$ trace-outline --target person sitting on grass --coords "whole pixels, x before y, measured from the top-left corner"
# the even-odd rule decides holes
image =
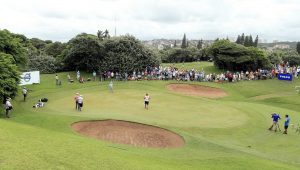
[[[34,108],[39,108],[44,107],[44,104],[41,99],[39,100],[38,101],[33,107]]]
[[[272,128],[275,127],[275,133],[277,130],[278,124],[277,124],[279,119],[281,119],[279,114],[273,113],[271,118],[273,119],[273,123],[269,129],[270,130],[274,129]]]

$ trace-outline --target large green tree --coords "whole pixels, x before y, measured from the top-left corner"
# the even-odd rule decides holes
[[[25,65],[27,60],[26,56],[25,49],[21,43],[22,39],[19,38],[14,36],[14,35],[7,30],[0,30],[0,52],[8,54],[10,54],[13,58],[16,64],[21,65]]]
[[[9,97],[14,98],[16,95],[18,90],[18,86],[20,79],[20,74],[16,65],[15,59],[14,58],[11,54],[7,54],[2,52],[0,52],[0,98],[1,96],[0,100],[3,100],[4,97]]]
[[[182,41],[181,48],[187,48],[188,45],[186,37],[186,34],[184,34]]]
[[[122,73],[127,72],[131,72],[140,70],[141,71],[148,67],[153,67],[159,65],[159,61],[156,55],[151,50],[146,48],[139,40],[132,36],[126,35],[127,36],[115,37],[104,41],[105,53],[105,59],[102,63],[100,69],[102,71],[108,71],[108,70],[121,72]]]
[[[101,44],[97,36],[83,33],[78,35],[74,38],[69,41],[68,44],[67,48],[65,52],[64,60],[65,68],[68,70],[78,70],[78,69],[86,71],[92,71],[98,69],[100,65],[104,58],[104,48],[103,44]]]
[[[62,54],[63,50],[66,48],[66,44],[59,42],[53,42],[55,43],[50,43],[46,45],[44,50],[46,54],[54,57],[55,58]]]
[[[226,40],[219,40],[221,41],[217,41],[209,48],[209,52],[213,57],[213,58],[215,65],[221,69],[226,69],[235,71],[246,70],[255,70],[261,68],[268,68],[270,67],[270,63],[265,52],[264,51],[254,47],[244,47],[246,46],[236,44]]]

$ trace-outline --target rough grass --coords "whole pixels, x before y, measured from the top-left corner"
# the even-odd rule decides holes
[[[193,83],[223,88],[230,96],[220,99],[211,99],[181,95],[168,91],[165,87],[170,81],[114,82],[115,93],[111,94],[108,90],[108,82],[89,82],[85,84],[74,83],[70,84],[66,83],[67,73],[58,74],[64,83],[59,87],[55,86],[55,75],[42,75],[41,85],[27,86],[31,90],[27,102],[22,102],[22,96],[17,97],[13,103],[15,108],[10,119],[4,119],[2,113],[0,120],[0,169],[156,169],[252,169],[300,169],[300,134],[296,134],[292,128],[288,135],[268,131],[267,129],[271,123],[270,114],[278,111],[282,116],[287,113],[291,115],[291,123],[300,123],[300,97],[293,87],[300,84],[299,80],[289,83],[276,80],[256,81],[249,81],[229,84],[201,83]],[[69,127],[71,123],[82,120],[94,120],[98,119],[114,119],[127,120],[154,125],[169,129],[183,136],[186,141],[185,147],[177,149],[160,149],[140,148],[100,141],[77,134]],[[83,111],[79,112],[75,111],[73,97],[76,92],[83,94],[85,101]],[[48,97],[49,101],[44,108],[33,109],[32,105],[41,97]],[[143,110],[143,97],[146,92],[151,95],[150,110]],[[279,122],[282,128],[283,120]]]

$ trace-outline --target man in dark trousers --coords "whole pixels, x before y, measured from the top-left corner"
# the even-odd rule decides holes
[[[287,134],[287,130],[289,125],[290,120],[289,115],[286,115],[285,118],[284,126],[284,130],[283,134]]]
[[[26,87],[23,87],[22,91],[24,98],[24,103],[26,100],[27,95],[27,91]]]
[[[13,107],[10,101],[12,99],[8,98],[7,97],[5,106],[6,110],[6,117],[9,118],[10,118],[9,114],[10,112],[13,108]]]

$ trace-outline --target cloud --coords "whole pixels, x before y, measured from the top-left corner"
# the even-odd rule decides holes
[[[28,0],[24,1],[10,0],[1,0],[0,13],[0,29],[5,28],[17,33],[21,33],[27,36],[53,40],[66,41],[78,34],[84,32],[95,34],[98,29],[109,29],[112,34],[116,25],[118,34],[124,34],[128,33],[136,36],[141,39],[166,38],[182,38],[183,33],[186,33],[189,39],[214,39],[218,37],[234,37],[241,33],[257,35],[264,39],[274,40],[274,39],[295,41],[300,39],[299,29],[300,27],[298,16],[300,16],[300,2],[296,0],[203,0],[130,0],[87,0],[83,1],[61,0]]]

